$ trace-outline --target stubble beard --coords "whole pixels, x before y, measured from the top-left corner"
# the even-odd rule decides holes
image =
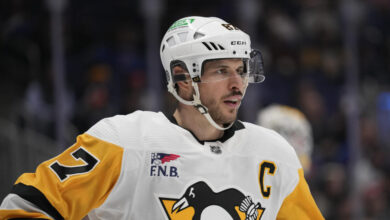
[[[231,109],[229,111],[229,115],[224,115],[222,110],[217,101],[216,100],[212,100],[203,104],[208,108],[209,113],[212,118],[216,123],[221,125],[230,124],[234,122],[236,120],[237,116],[237,111],[239,110]]]

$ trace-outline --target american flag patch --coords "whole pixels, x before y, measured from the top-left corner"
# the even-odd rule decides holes
[[[166,163],[167,162],[173,161],[179,158],[181,156],[176,154],[157,153],[152,153],[151,156],[151,164],[157,165]]]

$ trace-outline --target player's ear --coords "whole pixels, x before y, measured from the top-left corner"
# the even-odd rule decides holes
[[[179,81],[176,83],[180,94],[182,93],[184,96],[184,97],[188,97],[188,94],[191,94],[192,96],[192,86],[190,78],[188,73],[185,69],[180,66],[176,66],[172,68],[173,75],[184,75],[190,80],[180,81]]]

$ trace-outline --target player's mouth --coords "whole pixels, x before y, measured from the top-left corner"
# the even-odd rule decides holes
[[[224,103],[228,106],[232,108],[238,108],[240,105],[242,98],[242,96],[238,95],[233,95],[235,96],[230,96],[223,100]]]

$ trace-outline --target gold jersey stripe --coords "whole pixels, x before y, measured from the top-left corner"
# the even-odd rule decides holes
[[[99,139],[87,134],[79,135],[75,144],[59,155],[51,159],[40,164],[34,173],[24,173],[15,183],[22,183],[26,185],[30,185],[42,192],[55,209],[66,219],[82,219],[91,210],[100,206],[106,199],[120,175],[123,152],[123,148],[108,142]],[[67,179],[62,181],[50,166],[56,162],[64,166],[70,167],[79,166],[85,166],[86,162],[72,156],[72,153],[81,148],[87,152],[99,161],[94,168],[87,172],[71,174]]]
[[[288,196],[285,199],[279,211],[277,216],[277,220],[291,219],[310,220],[320,220],[324,219],[317,206],[312,196],[309,188],[307,183],[304,178],[304,173],[302,168],[298,170],[299,176],[299,181],[293,192]]]

